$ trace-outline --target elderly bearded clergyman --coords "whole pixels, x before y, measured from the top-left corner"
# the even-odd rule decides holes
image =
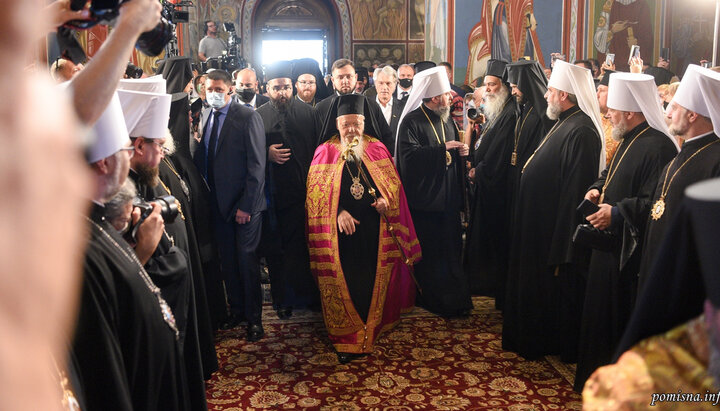
[[[401,311],[412,307],[414,300],[414,286],[402,256],[410,265],[420,258],[420,248],[408,208],[403,188],[388,151],[380,141],[364,134],[366,99],[360,95],[344,95],[336,99],[338,134],[317,148],[308,175],[306,203],[308,242],[311,259],[311,268],[319,287],[325,325],[340,362],[345,363],[361,355],[371,353],[375,341],[380,333],[388,329],[398,320]]]

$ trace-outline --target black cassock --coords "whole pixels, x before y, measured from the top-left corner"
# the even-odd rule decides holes
[[[589,267],[581,328],[575,389],[581,391],[587,379],[598,367],[609,364],[631,314],[636,292],[638,269],[642,247],[641,241],[648,215],[653,192],[662,169],[677,153],[676,147],[666,135],[648,126],[646,121],[626,133],[609,167],[601,173],[600,178],[587,190],[596,189],[604,194],[604,202],[616,208],[618,214],[614,215],[609,229],[618,239],[617,250],[610,252],[593,249]],[[604,193],[603,188],[610,175],[610,179]]]
[[[359,316],[366,323],[372,299],[377,267],[377,259],[380,224],[380,215],[371,204],[375,201],[369,193],[369,187],[361,176],[360,181],[364,187],[363,195],[359,200],[354,198],[351,193],[352,177],[358,177],[357,163],[348,161],[343,169],[340,192],[338,214],[344,210],[361,223],[355,226],[355,232],[350,235],[339,233],[338,240],[339,255],[341,256],[341,264],[348,289],[351,299]],[[378,194],[379,192],[367,168],[361,163],[363,171]]]
[[[201,410],[206,408],[203,361],[198,328],[198,314],[195,297],[194,279],[195,275],[190,257],[191,248],[182,212],[173,222],[165,221],[165,229],[166,233],[150,259],[144,266],[155,283],[162,291],[163,296],[171,307],[175,316],[180,334],[180,342],[181,352],[184,358],[187,377],[187,382],[193,409]],[[131,169],[129,176],[136,183],[139,197],[146,201],[151,201],[158,197],[169,195],[162,184],[152,187],[138,183],[137,174]]]
[[[509,210],[514,210],[516,198],[523,166],[537,148],[540,142],[545,136],[554,123],[554,121],[548,119],[544,112],[539,112],[536,107],[528,103],[521,105],[520,111],[516,119],[515,127],[513,132],[514,138],[513,144],[517,146],[516,151],[517,152],[515,164],[511,169],[508,179],[508,187],[507,191],[509,196],[508,203]],[[511,211],[510,216],[511,221],[510,232],[512,232],[512,222],[515,214]]]
[[[588,187],[597,179],[601,140],[591,119],[576,106],[560,113],[559,120],[527,162],[521,176],[515,212],[503,324],[503,348],[517,352],[527,358],[536,358],[543,355],[562,353],[565,360],[571,360],[575,356],[584,289],[583,264],[587,264],[590,250],[582,250],[572,244],[572,235],[581,218],[576,208],[583,198]]]
[[[446,165],[446,150],[442,138],[444,133],[446,141],[458,140],[457,130],[450,119],[444,122],[432,111],[422,106],[407,114],[400,125],[398,133],[398,169],[406,194],[410,211],[422,251],[422,260],[415,265],[415,275],[422,289],[422,294],[418,294],[415,304],[443,316],[455,316],[463,314],[472,308],[468,278],[462,267],[462,246],[460,214],[463,202],[463,174],[461,160],[456,150],[450,150],[452,164]],[[432,122],[437,136],[426,115]]]
[[[720,142],[717,135],[711,134],[683,144],[676,158],[661,171],[651,206],[658,200],[666,173],[669,171],[668,181],[679,167],[694,154],[696,154],[680,171],[670,186],[665,199],[665,210],[660,219],[656,220],[649,216],[644,244],[636,305],[615,354],[615,360],[621,354],[643,339],[668,330],[699,314],[702,310],[704,295],[702,281],[698,281],[699,268],[692,242],[692,233],[687,229],[689,214],[683,209],[685,189],[693,183],[720,176]]]
[[[193,274],[193,287],[196,310],[196,318],[200,352],[202,362],[204,379],[209,379],[212,373],[218,370],[218,365],[214,342],[213,327],[208,306],[207,295],[205,283],[205,273],[203,267],[203,262],[193,220],[192,199],[192,192],[191,187],[180,173],[180,169],[174,165],[177,158],[164,157],[159,166],[159,175],[163,184],[162,188],[177,199],[180,204],[180,210],[182,210],[182,217],[177,217],[183,220],[186,231],[188,243],[188,254]]]
[[[475,170],[475,194],[470,207],[470,215],[465,256],[465,266],[472,294],[496,297],[504,291],[504,279],[508,259],[510,212],[508,206],[508,181],[512,167],[510,161],[514,146],[513,133],[516,119],[514,98],[509,97],[495,120],[486,127],[478,140],[479,144],[473,155],[473,166]]]
[[[667,227],[676,211],[676,206],[683,197],[685,188],[693,183],[714,177],[720,176],[720,142],[713,143],[719,138],[714,133],[710,134],[692,141],[683,144],[677,158],[662,171],[655,190],[651,207],[659,199],[665,179],[667,174],[665,205],[664,212],[659,220],[648,219],[647,227],[639,274],[638,293],[643,288],[658,252],[659,247],[663,240]],[[671,177],[686,160],[702,149],[699,153],[683,167],[670,184]]]
[[[259,249],[261,254],[266,257],[270,274],[273,303],[276,309],[319,305],[319,297],[317,287],[310,271],[308,250],[305,234],[305,206],[307,174],[311,163],[319,130],[319,121],[312,107],[294,98],[292,98],[286,111],[279,111],[272,102],[257,109],[263,121],[267,145],[282,144],[281,149],[291,149],[290,159],[281,165],[269,161],[266,170],[266,191],[270,200],[270,204],[264,215],[262,239]]]
[[[141,266],[129,257],[134,252],[105,219],[103,206],[93,205],[91,216],[90,238],[85,258],[81,301],[73,345],[73,353],[77,361],[85,401],[89,410],[191,410],[185,383],[183,360],[174,332],[165,321],[157,297],[152,293],[139,273]]]
[[[365,134],[375,137],[383,143],[391,155],[394,155],[395,145],[395,141],[394,134],[385,120],[378,104],[369,104],[369,99],[365,106]],[[314,109],[319,119],[321,125],[325,125],[316,142],[316,147],[323,143],[337,134],[336,119],[332,117],[336,114],[336,100],[338,95],[335,93],[317,103]]]
[[[511,167],[507,181],[507,193],[508,197],[506,205],[508,209],[509,218],[507,230],[509,236],[513,233],[514,219],[514,213],[521,175],[523,166],[537,148],[540,142],[555,122],[548,119],[544,112],[540,112],[529,103],[520,106],[520,111],[517,117],[513,134],[514,138],[513,147],[516,154],[514,163]],[[508,237],[508,253],[504,271],[500,272],[502,290],[496,294],[495,307],[500,310],[504,309],[506,293],[506,287],[508,271],[509,253],[512,239]]]

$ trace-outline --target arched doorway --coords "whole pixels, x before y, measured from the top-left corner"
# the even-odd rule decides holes
[[[336,10],[334,1],[330,0],[263,0],[256,4],[252,22],[252,65],[259,68],[262,64],[263,48],[263,41],[302,41],[306,43],[319,43],[323,46],[321,69],[327,68],[329,64],[341,55],[342,44],[339,40],[342,32]]]

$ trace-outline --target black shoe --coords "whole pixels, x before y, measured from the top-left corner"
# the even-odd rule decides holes
[[[220,330],[229,330],[235,328],[242,323],[243,319],[242,316],[232,313],[231,312],[219,326]]]
[[[277,312],[278,318],[283,320],[288,319],[292,316],[292,308],[285,308],[283,309],[279,309],[275,312]]]
[[[350,362],[354,358],[353,354],[349,353],[337,352],[337,356],[339,364],[346,364]]]
[[[252,324],[247,326],[247,333],[246,340],[249,342],[256,342],[260,340],[264,337],[264,330],[261,324]]]
[[[369,354],[362,353],[358,354],[359,353],[351,353],[337,352],[336,355],[337,353],[338,360],[340,364],[346,364],[355,359],[357,359],[365,356]]]

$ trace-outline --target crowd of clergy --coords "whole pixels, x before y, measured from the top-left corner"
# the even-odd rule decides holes
[[[492,296],[503,315],[502,347],[532,361],[551,354],[577,366],[575,386],[588,404],[602,410],[649,399],[653,392],[711,392],[720,377],[720,298],[715,249],[720,225],[720,150],[720,72],[691,63],[676,83],[665,62],[649,68],[635,57],[627,73],[583,61],[573,64],[554,58],[551,73],[534,60],[487,61],[486,75],[463,89],[452,84],[451,65],[429,62],[361,69],[345,58],[333,62],[328,83],[315,60],[277,61],[260,70],[193,72],[189,57],[164,59],[154,76],[122,80],[123,61],[138,35],[156,22],[140,0],[133,0],[104,46],[115,53],[100,53],[83,68],[69,69],[70,61],[56,62],[52,74],[60,84],[50,92],[70,96],[80,121],[90,127],[84,150],[89,211],[75,222],[86,229],[87,244],[71,243],[84,250],[78,311],[69,334],[69,353],[53,352],[67,408],[137,410],[206,410],[205,383],[218,368],[214,332],[244,326],[247,345],[263,340],[263,272],[268,272],[272,307],[281,321],[301,310],[320,311],[340,364],[371,354],[378,338],[415,305],[444,318],[464,318],[473,314],[472,296]]]

